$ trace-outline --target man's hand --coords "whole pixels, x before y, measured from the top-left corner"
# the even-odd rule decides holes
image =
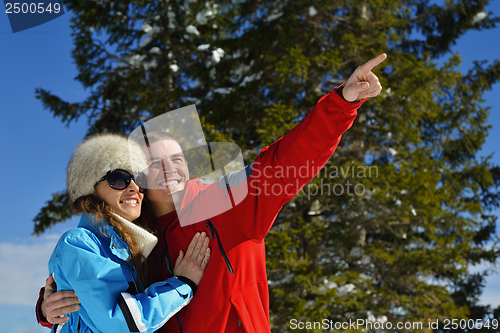
[[[78,311],[80,308],[80,303],[74,291],[61,291],[57,292],[57,288],[53,277],[51,274],[46,280],[44,298],[41,307],[43,314],[49,323],[54,324],[61,324],[65,323],[69,320],[69,316],[60,317],[60,316]]]
[[[382,91],[382,87],[377,76],[372,73],[372,69],[386,59],[387,55],[384,53],[370,60],[356,69],[351,76],[350,76],[342,90],[342,94],[344,99],[350,102],[358,101],[370,97],[375,97]]]
[[[209,240],[204,231],[195,235],[189,246],[185,255],[181,251],[176,261],[173,272],[175,276],[183,276],[193,281],[198,286],[208,263],[210,256],[210,249],[208,248]]]

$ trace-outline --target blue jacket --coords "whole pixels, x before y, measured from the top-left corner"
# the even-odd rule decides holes
[[[83,214],[79,226],[66,232],[60,239],[53,252],[49,262],[49,271],[54,277],[58,290],[74,290],[81,303],[80,311],[71,314],[68,322],[63,325],[54,325],[52,332],[88,332],[154,332],[176,313],[191,301],[193,294],[191,287],[176,278],[153,284],[141,293],[137,291],[140,287],[133,265],[129,261],[129,248],[119,237],[110,225],[105,222],[97,220],[93,215]]]

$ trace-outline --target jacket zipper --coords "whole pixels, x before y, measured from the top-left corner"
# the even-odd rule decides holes
[[[213,239],[213,235],[212,231],[215,233],[220,251],[224,259],[230,273],[230,274],[234,274],[234,271],[230,262],[226,254],[221,242],[217,231],[215,227],[210,220],[206,220],[206,224],[209,229],[210,235],[210,239]]]

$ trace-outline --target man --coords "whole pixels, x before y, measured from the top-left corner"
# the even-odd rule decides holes
[[[351,127],[356,116],[358,107],[369,97],[376,97],[382,89],[378,79],[372,72],[373,68],[387,58],[384,53],[356,69],[344,86],[323,97],[307,117],[281,139],[262,150],[258,157],[243,170],[228,177],[240,177],[244,172],[246,183],[221,181],[205,186],[197,179],[189,180],[189,173],[182,149],[173,137],[151,137],[145,150],[151,165],[148,181],[154,184],[145,192],[157,219],[160,242],[166,254],[167,266],[176,260],[176,254],[186,249],[195,232],[204,231],[211,236],[211,260],[197,291],[197,295],[188,307],[180,311],[177,320],[172,319],[162,328],[162,332],[200,333],[270,332],[268,283],[265,268],[265,250],[264,239],[282,206],[301,190],[327,162],[340,142],[341,135]],[[199,213],[213,208],[212,203],[225,196],[237,197],[240,192],[249,190],[242,201],[232,208],[208,219],[198,220]],[[68,310],[67,305],[78,301],[73,297],[46,293],[47,314],[51,318]],[[171,275],[171,266],[163,270],[164,279]],[[181,224],[179,218],[190,222]],[[278,187],[280,191],[269,191]]]

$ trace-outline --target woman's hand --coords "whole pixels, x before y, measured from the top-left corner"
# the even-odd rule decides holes
[[[208,248],[209,240],[204,231],[195,235],[189,246],[185,255],[181,250],[177,259],[173,272],[175,276],[183,276],[193,281],[198,286],[206,268],[210,257],[210,248]]]
[[[63,291],[58,291],[53,277],[51,274],[46,280],[44,298],[41,305],[42,313],[49,323],[54,324],[61,324],[65,323],[69,320],[69,316],[62,316],[80,310],[80,303],[74,291],[67,290]]]

